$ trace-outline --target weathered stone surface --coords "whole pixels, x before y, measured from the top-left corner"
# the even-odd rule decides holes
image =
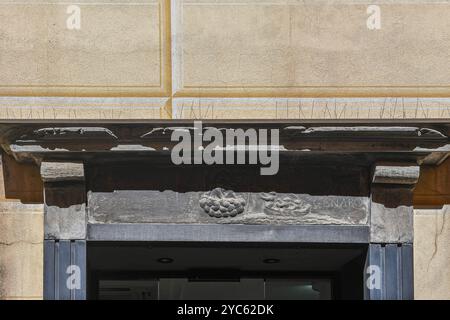
[[[80,24],[79,28],[71,27],[72,18],[77,17],[72,4],[65,4],[54,0],[38,3],[31,1],[12,2],[3,0],[0,3],[0,26],[4,40],[0,45],[2,56],[0,63],[0,92],[20,95],[24,93],[37,95],[41,94],[54,95],[62,94],[76,96],[84,95],[99,96],[110,95],[112,86],[116,94],[153,95],[160,96],[165,92],[170,81],[170,59],[168,53],[170,40],[168,36],[167,19],[168,1],[156,0],[124,0],[119,3],[101,0],[95,2],[83,0],[77,3]]]
[[[382,204],[372,203],[371,210],[371,242],[378,243],[409,243],[413,241],[413,222],[412,213],[413,209],[412,206],[400,206],[396,208],[387,208]]]
[[[77,205],[73,205],[67,208],[62,208],[55,206],[45,206],[45,239],[85,239],[86,235],[86,215],[85,204],[81,204]]]
[[[42,162],[41,167],[41,176],[44,182],[72,181],[84,181],[84,168],[83,163],[79,162]]]
[[[159,97],[85,97],[22,97],[0,96],[0,104],[3,106],[0,109],[0,119],[20,119],[24,120],[35,119],[51,119],[55,120],[60,119],[125,119],[171,119],[170,108],[168,102],[169,98]]]
[[[415,299],[437,299],[450,300],[450,274],[449,270],[450,262],[450,206],[446,205],[441,209],[416,209],[414,213],[414,273]]]
[[[33,136],[38,137],[42,139],[46,139],[50,140],[55,139],[69,139],[67,138],[83,139],[102,138],[117,139],[117,136],[107,128],[99,127],[51,127],[47,128],[43,128],[39,129],[33,131]],[[23,138],[27,138],[30,136],[26,136]]]
[[[246,200],[232,191],[220,188],[216,188],[208,192],[203,193],[200,198],[199,203],[200,207],[209,215],[212,217],[220,218],[233,217],[243,212],[245,208],[246,204]]]
[[[450,79],[443,71],[449,60],[439,52],[448,52],[449,26],[447,18],[449,7],[436,1],[416,2],[395,1],[391,2],[331,1],[291,1],[281,0],[259,1],[239,0],[235,1],[179,0],[173,2],[173,23],[172,32],[174,40],[174,91],[177,96],[266,96],[307,95],[311,96],[344,95],[363,96],[369,92],[389,94],[429,92],[431,88],[420,90],[421,85],[449,87]],[[381,14],[381,29],[372,30],[366,26],[368,6],[379,3]],[[414,46],[410,45],[414,38]]]
[[[420,129],[416,127],[394,127],[372,126],[350,126],[352,127],[344,126],[339,127],[327,126],[321,127],[311,127],[301,132],[306,135],[322,135],[335,136],[337,133],[340,136],[366,136],[384,134],[388,135],[405,136],[411,136],[416,137],[420,135]]]
[[[370,212],[371,242],[378,243],[412,243],[413,239],[413,219],[412,190],[409,188],[386,188],[379,186],[373,186]]]
[[[375,168],[372,181],[373,183],[384,184],[409,184],[409,185],[417,183],[419,178],[420,172],[420,166],[399,166],[377,165]]]
[[[42,299],[43,251],[43,206],[40,204],[28,205],[24,205],[16,201],[2,201],[0,204],[0,299]]]
[[[89,223],[142,223],[146,222],[163,223],[214,223],[237,224],[334,224],[358,225],[367,224],[369,201],[367,197],[334,196],[312,196],[303,194],[271,193],[236,193],[236,196],[243,199],[245,203],[244,211],[236,216],[211,217],[201,205],[200,201],[205,192],[188,192],[180,193],[172,191],[128,191],[122,190],[109,193],[105,192],[89,192],[88,196],[89,218]]]
[[[242,242],[259,243],[263,242],[282,243],[355,243],[366,244],[369,240],[369,226],[342,225],[340,226],[332,225],[293,225],[289,226],[271,225],[245,225],[241,224],[225,225],[181,224],[154,224],[150,223],[142,224],[137,224],[126,223],[122,224],[88,224],[88,239],[96,241],[165,241],[188,242]]]
[[[178,193],[171,191],[115,191],[110,193],[102,192],[88,192],[88,215],[90,223],[112,223],[119,222],[130,223],[153,222],[181,222],[192,223],[196,221],[196,215],[189,213],[190,203],[194,201],[199,195],[195,192]]]
[[[20,241],[9,245],[0,244],[0,299],[16,299],[21,300],[38,299],[42,299],[43,285],[43,247],[42,242],[36,243],[29,243],[26,241]]]
[[[320,97],[306,98],[287,98],[283,97],[263,98],[225,98],[221,97],[175,98],[171,100],[172,106],[172,116],[176,119],[279,119],[321,119],[325,120],[340,119],[389,119],[401,121],[405,119],[435,118],[440,119],[448,118],[450,107],[450,98],[407,98],[403,97],[389,98],[371,97],[369,91],[366,98],[352,97],[334,97],[324,98]]]
[[[67,12],[71,5],[55,0],[38,3],[32,0],[17,2],[0,0],[1,29],[4,41],[0,44],[1,60],[0,90],[6,97],[1,98],[0,118],[21,119],[39,118],[58,119],[191,118],[227,119],[250,118],[280,119],[415,118],[449,118],[449,100],[441,97],[448,97],[449,86],[448,65],[448,5],[437,0],[409,1],[344,1],[246,0],[173,0],[125,0],[113,4],[106,0],[77,2],[81,15],[81,29],[71,29],[67,24],[73,16]],[[382,29],[372,30],[365,25],[370,16],[366,9],[378,3],[381,9]],[[152,102],[118,102],[113,96],[147,96]],[[56,95],[75,96],[98,96],[89,100],[57,99]],[[436,98],[420,100],[415,96]],[[52,96],[47,98],[35,99],[40,95]],[[348,97],[343,101],[334,97]]]
[[[83,120],[90,119],[227,119],[290,119],[294,120],[303,119],[321,119],[325,120],[348,119],[390,119],[394,120],[431,118],[442,119],[447,118],[450,113],[450,98],[382,98],[378,97],[358,98],[353,97],[341,98],[204,98],[135,97],[22,97],[2,96],[0,100],[0,119],[20,119],[24,120],[35,119]]]
[[[83,182],[66,182],[66,185],[55,185],[51,183],[46,183],[45,188],[45,239],[84,239],[86,235],[86,221],[85,188]]]
[[[42,242],[43,208],[43,204],[34,204],[24,205],[17,201],[0,201],[0,217],[1,221],[0,226],[0,242],[6,246],[15,242],[26,241],[33,243]]]

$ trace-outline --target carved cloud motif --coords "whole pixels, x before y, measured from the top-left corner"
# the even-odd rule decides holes
[[[288,195],[278,196],[274,191],[269,193],[261,193],[260,197],[265,203],[265,209],[270,212],[274,212],[285,215],[305,215],[311,212],[312,205],[308,203],[294,195]]]

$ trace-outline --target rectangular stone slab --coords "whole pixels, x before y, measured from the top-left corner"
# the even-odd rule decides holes
[[[282,225],[305,224],[329,224],[364,225],[368,223],[369,201],[368,197],[332,196],[313,196],[300,194],[274,193],[235,193],[231,196],[243,200],[243,211],[234,216],[229,216],[227,208],[222,207],[223,201],[234,202],[226,197],[221,200],[212,199],[210,205],[212,209],[217,201],[218,206],[216,211],[201,206],[201,199],[210,192],[177,192],[169,190],[163,191],[150,190],[146,191],[134,190],[117,190],[113,192],[88,192],[88,218],[90,223],[190,223],[243,224],[271,224]]]
[[[250,242],[305,243],[358,243],[363,244],[369,242],[369,226],[319,226],[315,225],[303,226],[273,226],[251,225],[209,225],[187,224],[183,225],[177,224],[88,224],[88,240],[93,241],[171,241],[196,242],[200,241],[209,242]]]

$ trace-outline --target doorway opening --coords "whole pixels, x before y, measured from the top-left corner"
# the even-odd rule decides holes
[[[113,299],[174,300],[178,299],[189,300],[195,299],[216,300],[264,299],[301,300],[363,299],[363,271],[367,246],[359,245],[272,244],[268,243],[255,244],[229,243],[188,243],[110,242],[89,242],[88,247],[87,258],[88,274],[88,299]]]

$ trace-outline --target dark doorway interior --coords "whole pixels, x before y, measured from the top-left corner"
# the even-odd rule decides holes
[[[334,299],[363,299],[363,269],[367,247],[359,245],[300,245],[244,244],[236,243],[218,244],[192,243],[188,244],[176,243],[92,242],[88,244],[88,299],[207,299],[211,300],[232,299],[291,299],[295,300]]]

